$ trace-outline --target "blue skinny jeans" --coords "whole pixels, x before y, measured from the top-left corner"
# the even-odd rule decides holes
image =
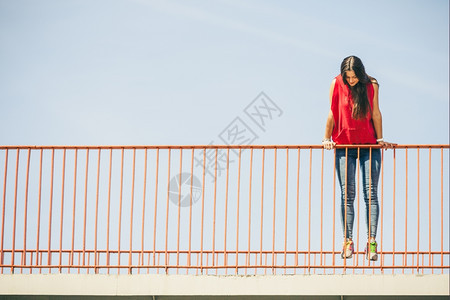
[[[355,173],[357,165],[358,155],[361,172],[362,184],[366,210],[365,217],[367,228],[367,234],[369,239],[371,237],[376,238],[379,213],[379,206],[377,192],[381,163],[381,153],[380,149],[362,148],[359,149],[355,148],[341,148],[336,150],[336,169],[337,175],[341,189],[341,218],[344,238],[353,239],[354,209],[354,201],[356,192],[355,183]],[[347,168],[347,175],[344,173]]]

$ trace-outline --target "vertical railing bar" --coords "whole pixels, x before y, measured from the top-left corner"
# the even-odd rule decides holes
[[[299,244],[299,216],[300,208],[299,197],[300,173],[300,147],[298,147],[297,150],[297,184],[296,199],[297,203],[296,214],[296,243],[295,264],[297,268],[298,266]],[[294,274],[296,274],[296,269],[294,269]]]
[[[196,267],[197,265],[196,271],[196,275],[198,275],[199,260],[199,254],[201,253],[197,252],[196,255],[196,259],[197,257],[196,262]]]
[[[227,220],[228,214],[228,202],[229,182],[229,148],[227,148],[226,177],[225,197],[225,201],[224,222],[224,257],[225,275],[228,275],[228,263],[227,256],[228,258],[227,251],[227,228],[228,218]]]
[[[86,163],[85,178],[85,182],[84,201],[84,210],[83,237],[83,257],[82,261],[84,262],[82,264],[84,267],[85,263],[85,259],[86,241],[86,237],[87,217],[87,204],[88,192],[87,194],[88,188],[88,173],[89,155],[90,149],[86,149]]]
[[[179,178],[178,197],[178,208],[177,227],[177,254],[176,259],[177,263],[176,274],[180,273],[179,272],[179,267],[178,269],[179,263],[179,252],[180,246],[179,248],[180,240],[180,227],[181,207],[181,203],[182,183],[183,185],[182,178],[182,156],[183,150],[184,149],[180,148],[180,156],[179,161],[180,159],[179,165],[180,163],[179,172]]]
[[[360,178],[361,174],[360,169],[360,165],[361,161],[360,160],[361,150],[358,146],[357,151],[357,159],[356,164],[357,182],[356,184],[357,188],[357,194],[356,198],[357,204],[357,228],[356,255],[356,266],[359,266],[359,259],[360,245],[361,247],[360,240],[360,188],[360,184],[361,180]],[[364,267],[365,265],[364,254],[363,256],[362,263]],[[353,274],[355,273],[355,269],[353,269]],[[362,272],[365,273],[365,271],[363,268]],[[368,231],[369,237],[370,235],[370,231]]]
[[[59,271],[61,274],[62,270],[61,266],[62,262],[62,249],[63,229],[63,222],[64,202],[65,181],[65,175],[66,155],[66,150],[64,147],[63,152],[63,157],[62,176],[62,180],[61,187],[62,185],[61,194],[61,203],[60,224],[60,232],[59,259]]]
[[[53,202],[53,191],[54,171],[54,154],[55,150],[53,147],[52,150],[51,171],[50,192],[49,215],[49,220],[48,239],[48,266],[52,265],[51,264],[51,234],[52,222]],[[50,268],[49,271],[50,273]]]
[[[429,150],[429,165],[428,180],[429,178],[428,185],[429,189],[428,190],[428,200],[429,204],[428,211],[428,226],[429,230],[428,235],[429,240],[428,241],[428,249],[429,253],[428,258],[429,265],[431,266],[431,230],[432,226],[431,219],[431,210],[432,212],[431,203],[431,156],[432,152],[430,147]],[[434,274],[434,268],[432,268],[430,273]]]
[[[433,256],[432,254],[431,259],[430,265],[434,267],[434,254]],[[434,268],[433,269],[434,271]]]
[[[215,241],[216,221],[216,205],[217,185],[217,179],[218,159],[218,148],[216,148],[215,151],[215,162],[214,177],[214,181],[213,202],[213,220],[212,241],[212,266],[215,266]],[[215,269],[217,275],[218,268]]]
[[[335,257],[335,236],[336,232],[335,228],[336,210],[336,182],[336,149],[334,149],[333,171],[333,193],[332,200],[333,198],[333,203],[332,208],[333,206],[333,212],[332,233],[332,259],[333,273],[334,275],[336,270]]]
[[[408,150],[406,147],[405,152],[405,200],[405,248],[404,252],[403,265],[402,274],[404,274],[405,268],[407,264],[407,219],[408,199]]]
[[[263,148],[262,151],[262,163],[261,182],[261,218],[260,227],[261,225],[260,234],[260,264],[262,267],[262,258],[263,238],[263,217],[264,189],[264,179],[265,153],[265,148]],[[267,272],[267,270],[265,267],[264,269],[264,274],[268,273]]]
[[[320,187],[321,185],[320,191],[321,195],[320,196],[320,264],[322,267],[323,263],[323,200],[324,172],[324,148],[322,148],[321,151],[321,180]],[[325,273],[325,268],[324,271]]]
[[[215,254],[215,260],[217,263],[218,266],[219,264],[219,254],[221,253],[217,252]],[[218,274],[218,270],[219,268],[218,267],[214,269],[216,269],[216,276]]]
[[[268,255],[267,251],[265,254],[265,265],[263,266],[267,266]],[[264,268],[266,270],[268,269],[266,268],[268,267]]]
[[[149,268],[150,264],[151,253],[150,250],[148,254],[147,252],[147,274],[151,273],[150,272],[150,266]],[[154,265],[154,262],[153,263]]]
[[[392,253],[393,251],[392,260],[392,264],[394,267],[395,263],[395,207],[396,183],[396,150],[394,147],[393,152],[393,199],[393,227],[392,225],[393,230],[393,234]],[[394,274],[394,269],[392,269],[392,274]]]
[[[25,190],[24,211],[24,231],[23,250],[22,261],[22,265],[26,265],[27,245],[27,228],[28,208],[28,201],[29,181],[30,160],[31,156],[31,148],[28,148],[27,162],[26,181]],[[30,264],[31,266],[32,259],[30,260]],[[30,268],[30,272],[31,274],[31,270]]]
[[[191,168],[190,175],[190,194],[189,215],[189,229],[188,244],[189,242],[188,249],[188,259],[187,264],[188,268],[186,270],[186,274],[188,274],[189,268],[191,265],[191,246],[192,238],[191,234],[192,230],[192,208],[193,202],[192,204],[193,196],[193,181],[194,175],[193,171],[194,163],[194,148],[192,148],[191,153]]]
[[[72,240],[70,258],[70,266],[74,266],[74,258],[75,228],[75,224],[76,217],[75,219],[76,213],[75,215],[76,209],[76,195],[77,175],[77,165],[78,153],[78,149],[75,149],[74,158],[74,174],[73,195],[72,216]],[[41,150],[41,164],[42,162],[42,148]],[[37,255],[36,258],[38,257]]]
[[[170,187],[170,175],[171,155],[171,150],[169,147],[168,152],[168,168],[167,185],[167,189],[166,210],[166,216],[165,237],[165,273],[168,274],[168,266],[169,262],[168,257],[168,231],[169,211],[169,207]]]
[[[289,163],[289,150],[287,147],[286,152],[286,189],[285,194],[286,192],[285,199],[285,233],[284,240],[285,238],[284,249],[284,274],[286,274],[287,256],[287,229],[288,209],[288,192],[289,168],[288,169]]]
[[[98,257],[98,251],[97,253],[98,248],[97,243],[98,245],[98,215],[99,195],[100,175],[100,168],[101,154],[101,150],[99,147],[98,151],[97,166],[97,176],[96,191],[95,218],[94,239],[94,266],[95,264],[94,273],[97,274],[98,272],[98,268],[97,268],[99,264]]]
[[[43,250],[40,252],[39,263],[38,262],[39,266],[43,266],[42,265],[43,259],[43,254],[45,250]],[[40,274],[41,273],[43,268],[41,267],[39,269]]]
[[[107,274],[109,274],[110,270],[110,254],[109,250],[110,238],[110,217],[111,197],[111,190],[112,170],[112,154],[113,150],[114,149],[110,148],[109,163],[109,172],[108,185],[107,214],[107,218],[106,239],[106,258]]]
[[[424,268],[426,264],[425,263],[425,254],[423,253],[421,253],[422,261],[421,266],[422,276],[424,273]]]
[[[142,215],[141,237],[141,258],[140,262],[143,267],[144,263],[144,250],[145,230],[145,219],[146,197],[147,177],[147,173],[148,163],[147,165],[148,159],[148,150],[146,147],[144,150],[144,173],[143,186]],[[149,270],[147,267],[147,274]],[[139,272],[140,274],[140,270],[139,268]]]
[[[156,265],[155,260],[156,262],[156,237],[157,229],[156,231],[157,219],[157,208],[158,188],[159,168],[159,148],[157,148],[156,151],[156,156],[155,177],[155,183],[154,212],[153,236],[153,264]],[[159,259],[158,257],[158,261],[159,263]],[[159,268],[158,271],[159,273]]]
[[[309,166],[309,193],[308,200],[308,274],[310,273],[311,261],[311,205],[312,189],[311,184],[312,186],[312,148],[310,148],[309,159],[310,157]]]
[[[347,215],[347,211],[348,191],[348,147],[346,147],[345,150],[345,156],[346,154],[345,163],[345,173],[344,177],[345,181],[345,185],[344,198],[345,198],[344,203],[344,242],[345,244],[347,241]],[[343,272],[345,275],[346,271],[346,259],[344,256],[343,262],[344,266]]]
[[[369,207],[368,222],[369,226],[368,228],[369,242],[372,237],[371,236],[371,225],[372,227],[371,220],[371,213],[372,191],[372,148],[369,148],[369,163],[370,161],[369,168]],[[367,250],[369,254],[370,249],[368,244],[367,246]],[[370,266],[370,260],[368,260],[368,266]],[[372,269],[372,270],[374,274],[374,269]]]
[[[380,212],[381,217],[380,222],[380,263],[381,273],[384,274],[384,270],[383,268],[384,264],[383,243],[383,234],[384,214],[384,185],[384,151],[381,151],[381,191],[380,200],[381,204],[380,209],[381,207],[381,214]]]
[[[272,249],[272,274],[276,273],[276,271],[274,267],[275,265],[275,246],[276,222],[275,224],[276,216],[276,187],[277,167],[277,148],[275,148],[274,151],[274,173],[273,194],[273,220]]]
[[[204,205],[205,187],[205,183],[206,163],[206,148],[203,148],[203,158],[202,185],[202,199],[201,220],[201,227],[200,248],[200,270],[202,274],[203,272],[203,243],[204,223]]]
[[[249,207],[248,226],[248,252],[247,257],[248,255],[248,260],[247,267],[245,271],[245,274],[247,274],[247,270],[249,266],[250,262],[251,241],[251,212],[252,208],[251,204],[252,194],[252,176],[253,156],[253,148],[251,148],[250,151],[250,163],[249,182]]]
[[[33,261],[35,252],[34,250],[30,250],[30,269],[29,274],[33,274]]]
[[[418,274],[419,272],[419,251],[420,231],[420,150],[421,149],[417,148],[417,259],[417,268],[416,270]]]
[[[273,264],[271,265],[276,267],[277,265],[278,252],[274,254],[276,255],[274,256],[275,260]],[[275,268],[275,275],[276,273],[276,272],[278,269],[279,268]]]
[[[157,270],[157,274],[159,274],[160,266],[160,260],[161,252],[158,252],[157,257],[158,266]]]
[[[317,258],[317,253],[314,253],[313,265],[316,266],[317,266],[316,260]],[[316,268],[313,269],[313,274],[316,274]]]
[[[444,221],[443,216],[444,208],[443,204],[444,199],[443,192],[444,187],[443,182],[444,173],[443,172],[443,163],[444,165],[443,156],[443,148],[441,148],[441,261],[441,268],[442,266],[441,274],[445,273],[444,272],[443,263],[444,263],[443,246],[443,238],[444,240],[443,231],[444,228],[443,223]]]
[[[122,148],[121,151],[121,159],[120,184],[119,205],[119,213],[118,234],[118,251],[117,249],[118,257],[118,265],[120,268],[121,264],[121,242],[122,216],[122,212],[123,192],[123,184],[124,154],[124,148]],[[119,267],[117,271],[119,275],[121,271]]]
[[[135,166],[136,156],[136,148],[133,148],[132,172],[131,198],[130,217],[130,227],[129,240],[130,238],[129,245],[129,250],[128,269],[128,273],[132,275],[132,251],[133,247],[132,243],[133,235],[134,207],[135,187],[135,176],[136,170]]]
[[[20,154],[20,150],[21,149],[17,148],[16,160],[15,179],[14,193],[13,224],[12,238],[11,265],[11,274],[14,274],[15,256],[15,248],[16,232],[16,228],[17,200],[18,184],[18,180],[19,174],[18,174]]]
[[[239,222],[240,214],[239,216],[240,210],[240,185],[241,165],[241,148],[239,148],[238,168],[238,176],[237,181],[238,179],[237,186],[237,204],[236,223],[236,262],[235,275],[238,275],[238,259],[239,239]]]
[[[4,176],[3,191],[2,212],[2,232],[1,237],[0,258],[0,262],[2,266],[3,266],[4,263],[3,258],[4,260],[4,242],[5,222],[5,216],[6,200],[7,180],[8,154],[9,150],[7,148],[5,151],[5,159]],[[3,269],[5,268],[1,267],[1,274],[3,274]]]

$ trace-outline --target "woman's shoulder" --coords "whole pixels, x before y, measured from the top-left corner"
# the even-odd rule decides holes
[[[331,83],[330,88],[330,92],[334,91],[334,90],[337,84],[339,87],[339,80],[338,82],[337,78],[334,78]]]
[[[336,83],[339,84],[343,84],[343,80],[341,75],[340,74],[338,75],[337,76],[333,78],[332,83],[332,85],[336,85]]]
[[[379,84],[376,78],[369,76],[369,78],[370,82],[374,85],[379,85]]]

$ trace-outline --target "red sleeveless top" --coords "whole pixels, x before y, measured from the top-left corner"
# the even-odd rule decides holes
[[[337,144],[377,144],[376,139],[376,135],[370,111],[365,118],[357,120],[352,118],[353,101],[351,95],[350,88],[344,83],[341,75],[337,75],[332,98],[331,109],[334,117],[335,125],[333,129],[332,136],[333,141]],[[371,112],[373,109],[374,90],[371,82],[366,85]]]

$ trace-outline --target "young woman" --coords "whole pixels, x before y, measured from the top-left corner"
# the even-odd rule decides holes
[[[362,61],[357,56],[350,56],[343,59],[340,75],[336,76],[332,82],[330,90],[330,109],[326,123],[325,136],[322,142],[325,149],[332,149],[336,145],[379,145],[383,148],[393,147],[393,144],[384,141],[382,130],[382,117],[378,103],[378,83],[376,79],[366,74]],[[377,191],[381,160],[381,152],[379,148],[363,147],[336,148],[336,170],[341,188],[341,214],[344,237],[343,249],[341,254],[341,258],[351,258],[354,251],[353,236],[355,185],[355,174],[357,161],[359,160],[361,171],[364,198],[366,206],[366,219],[368,240],[366,250],[366,258],[373,261],[378,260],[376,239],[379,211]]]

